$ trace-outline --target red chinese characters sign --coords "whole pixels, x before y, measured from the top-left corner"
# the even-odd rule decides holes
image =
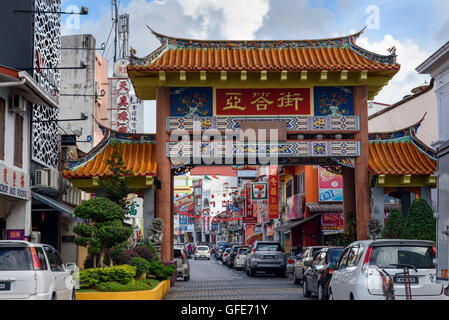
[[[344,231],[344,217],[343,213],[323,213],[321,217],[322,219],[321,223],[322,225],[322,230],[323,234],[343,233]]]
[[[256,224],[257,222],[257,218],[254,214],[253,205],[251,198],[251,184],[247,183],[245,187],[246,205],[245,204],[246,209],[246,213],[244,219],[243,218],[243,223],[252,224]]]
[[[279,219],[279,167],[277,166],[269,166],[269,218],[272,219]]]
[[[311,115],[311,97],[310,88],[305,88],[277,89],[270,88],[266,89],[216,89],[216,115],[294,115]]]

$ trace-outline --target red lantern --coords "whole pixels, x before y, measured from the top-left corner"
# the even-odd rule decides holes
[[[223,194],[223,197],[226,197],[226,194]]]
[[[211,195],[211,198],[214,198],[214,195]]]

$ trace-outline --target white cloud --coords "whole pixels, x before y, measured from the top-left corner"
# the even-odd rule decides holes
[[[367,37],[360,37],[357,41],[358,45],[372,52],[384,55],[389,55],[387,49],[396,46],[397,61],[401,66],[400,70],[393,78],[386,87],[385,86],[375,98],[375,101],[387,103],[394,103],[402,99],[405,95],[410,94],[410,90],[424,83],[426,79],[429,83],[429,77],[425,75],[421,75],[414,70],[418,66],[431,54],[423,50],[411,39],[407,39],[403,41],[397,40],[387,33],[381,41],[377,42],[370,42]]]

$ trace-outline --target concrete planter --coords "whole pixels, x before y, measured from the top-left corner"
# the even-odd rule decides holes
[[[146,291],[139,291],[117,292],[94,292],[76,293],[76,300],[162,300],[170,288],[170,280],[166,280],[159,283],[154,289]]]

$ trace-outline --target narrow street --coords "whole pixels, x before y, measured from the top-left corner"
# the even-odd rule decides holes
[[[189,259],[191,276],[190,281],[184,281],[180,278],[166,296],[164,300],[300,300],[315,299],[315,297],[309,298],[304,298],[302,290],[302,286],[294,284],[292,278],[281,278],[268,274],[258,273],[256,277],[251,278],[243,271],[226,267],[212,257],[211,260],[199,260]]]

